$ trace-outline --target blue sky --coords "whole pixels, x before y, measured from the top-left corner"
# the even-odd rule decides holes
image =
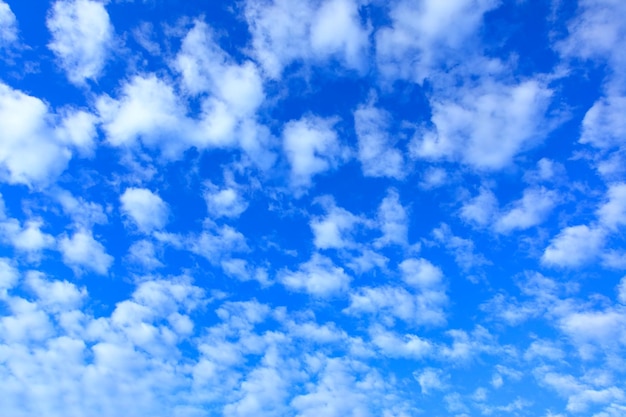
[[[453,416],[626,416],[626,176],[626,2],[619,0],[393,0],[243,0],[235,2],[79,0],[0,0],[0,416]]]

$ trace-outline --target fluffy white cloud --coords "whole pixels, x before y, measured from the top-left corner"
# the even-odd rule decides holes
[[[380,29],[376,34],[376,50],[378,66],[384,76],[390,79],[403,78],[420,82],[427,77],[432,66],[447,58],[456,60],[465,55],[469,44],[468,40],[478,28],[485,13],[498,5],[498,0],[454,0],[443,2],[436,0],[402,0],[392,4],[390,12],[391,26]]]
[[[208,188],[204,195],[209,213],[214,217],[228,217],[235,218],[239,216],[247,209],[248,205],[247,203],[237,188],[228,186],[221,189],[212,184],[208,184]]]
[[[287,122],[283,130],[283,148],[291,166],[291,183],[297,189],[305,189],[312,185],[312,177],[332,169],[336,168],[345,156],[346,150],[342,148],[337,134],[333,128],[336,119],[324,119],[314,116],[306,116],[299,120]]]
[[[582,123],[582,130],[580,142],[585,144],[589,144],[601,149],[609,149],[616,146],[623,146],[623,140],[626,136],[626,121],[623,115],[626,114],[626,97],[616,96],[610,96],[598,100],[586,113]]]
[[[446,376],[441,370],[432,368],[427,368],[420,372],[415,372],[414,377],[416,378],[420,385],[422,393],[427,395],[430,394],[434,391],[443,390],[447,387],[447,383],[445,381]]]
[[[69,111],[56,126],[50,122],[55,120],[46,103],[39,99],[0,83],[0,129],[3,133],[3,139],[0,143],[0,164],[3,168],[2,179],[11,183],[19,183],[33,186],[51,183],[65,168],[72,155],[71,147],[91,147],[95,133],[93,117],[81,112]],[[79,118],[82,123],[76,123]]]
[[[2,0],[0,0],[0,48],[8,46],[12,44],[17,41],[18,32],[17,29],[17,23],[16,18],[8,4]]]
[[[113,44],[114,31],[107,12],[102,2],[89,0],[58,0],[53,4],[46,23],[48,28],[52,35],[52,39],[48,46],[58,58],[60,66],[64,69],[70,82],[79,85],[84,84],[87,79],[97,80],[104,67]]]
[[[121,209],[125,214],[131,218],[134,223],[141,232],[148,233],[154,230],[162,229],[166,224],[168,219],[169,211],[168,205],[162,200],[160,196],[147,189],[141,188],[128,188],[120,197]]]
[[[192,122],[186,118],[184,106],[177,97],[171,85],[151,74],[144,76],[134,76],[121,87],[121,98],[115,100],[105,95],[100,97],[96,104],[103,128],[110,143],[115,146],[131,146],[139,137],[146,145],[155,146],[162,145],[166,153],[177,152],[186,147],[184,142],[188,137]],[[180,139],[174,141],[175,136]]]
[[[65,190],[59,190],[54,193],[56,198],[61,205],[65,214],[71,217],[75,224],[79,226],[79,227],[90,228],[95,224],[105,224],[108,220],[103,208],[100,204],[85,201],[82,197],[74,197],[72,194]]]
[[[20,225],[18,221],[14,219],[0,222],[0,229],[1,237],[6,240],[15,247],[18,251],[26,252],[36,257],[41,250],[52,247],[56,240],[50,235],[41,231],[43,224],[41,220],[30,220],[25,222],[24,225]]]
[[[512,163],[514,157],[521,151],[537,142],[545,130],[544,117],[552,92],[540,82],[533,80],[528,80],[516,85],[510,85],[486,80],[479,87],[452,88],[454,98],[436,97],[431,101],[434,129],[419,131],[411,143],[411,154],[416,158],[431,160],[448,160],[459,161],[481,170],[499,170]]]
[[[282,271],[278,277],[279,281],[288,288],[300,292],[305,292],[315,297],[328,297],[346,291],[349,285],[351,278],[344,272],[343,268],[335,266],[331,259],[316,253],[314,253],[310,260],[300,265],[298,271]]]
[[[553,191],[542,188],[530,188],[525,190],[521,199],[514,202],[510,205],[510,208],[500,215],[495,224],[495,231],[502,233],[508,233],[515,230],[524,230],[537,225],[544,221],[547,216],[556,204],[558,200],[558,195]]]
[[[442,245],[454,255],[456,263],[464,270],[468,270],[474,267],[491,263],[483,256],[483,255],[475,252],[475,243],[470,239],[465,239],[454,235],[447,224],[443,224],[439,227],[434,229],[432,233],[435,241]]]
[[[466,221],[483,227],[489,225],[492,221],[498,209],[498,200],[491,190],[483,187],[477,196],[464,203],[460,211],[461,218]]]
[[[155,245],[150,241],[146,240],[139,240],[141,241],[134,242],[129,249],[128,257],[131,262],[141,265],[149,270],[155,269],[163,266],[163,263],[159,260],[155,249]]]
[[[440,325],[445,323],[445,314],[442,307],[447,303],[447,297],[444,292],[437,290],[425,290],[414,294],[401,287],[389,286],[381,287],[366,287],[357,289],[350,294],[350,305],[343,311],[347,314],[356,316],[371,315],[378,318],[385,324],[391,324],[397,318],[413,326],[418,325]]]
[[[182,76],[182,84],[187,91],[194,95],[205,93],[210,93],[215,101],[210,105],[215,111],[219,111],[224,105],[233,123],[239,118],[252,115],[264,100],[263,83],[256,67],[252,62],[248,61],[241,65],[236,64],[219,46],[215,41],[212,31],[204,22],[196,21],[193,27],[187,34],[183,40],[181,49],[175,60],[174,65]]]
[[[369,330],[372,343],[380,350],[383,355],[394,358],[421,359],[430,354],[433,348],[431,341],[423,339],[416,335],[408,334],[401,336],[391,331],[385,329],[381,326],[372,326]]]
[[[324,249],[334,248],[339,249],[349,248],[355,245],[351,235],[354,228],[360,223],[364,223],[365,220],[342,208],[336,206],[334,201],[331,197],[327,196],[318,198],[317,201],[323,206],[327,213],[322,217],[315,217],[309,222],[314,235],[314,244],[317,248]]]
[[[14,286],[17,282],[19,277],[18,272],[12,264],[10,260],[6,258],[0,258],[0,300],[6,297],[6,292]]]
[[[436,288],[442,283],[443,275],[442,270],[427,260],[422,258],[420,259],[409,259],[402,261],[399,265],[403,275],[403,280],[408,284],[419,289],[424,289]]]
[[[626,277],[623,277],[621,280],[619,285],[617,289],[618,291],[618,297],[617,297],[620,303],[626,305]]]
[[[361,163],[364,176],[379,177],[389,177],[401,179],[407,174],[404,165],[404,159],[402,153],[394,147],[394,143],[388,131],[391,115],[384,111],[375,107],[371,104],[359,107],[354,113],[354,117],[355,129],[358,140],[358,158]]]
[[[187,250],[204,257],[210,262],[214,264],[219,264],[222,259],[229,258],[234,252],[244,252],[249,250],[244,235],[239,232],[230,226],[225,225],[221,227],[212,227],[204,231],[198,235],[188,237],[181,242],[174,242],[179,248]]]
[[[626,13],[626,6],[621,1],[607,0],[583,0],[578,3],[578,14],[570,23],[568,28],[569,36],[556,44],[558,50],[565,56],[578,57],[585,59],[608,58],[614,65],[623,62],[623,56],[614,48],[626,39],[626,25],[621,17]]]
[[[369,29],[361,23],[359,12],[359,2],[352,0],[330,0],[323,2],[308,1],[292,2],[285,0],[246,0],[245,13],[252,36],[252,50],[255,57],[261,64],[267,75],[272,78],[279,78],[284,68],[294,61],[301,61],[314,63],[336,57],[348,68],[359,69],[363,68],[369,42]]]
[[[606,234],[602,229],[590,227],[583,225],[565,227],[556,237],[552,239],[549,245],[545,250],[541,259],[542,263],[552,266],[568,267],[573,268],[581,266],[591,261],[597,257],[602,249],[605,240]]]
[[[94,239],[91,232],[86,230],[78,230],[70,237],[64,236],[60,238],[58,245],[63,257],[63,262],[78,271],[82,268],[95,272],[102,275],[106,275],[113,261],[113,257],[107,253],[105,247],[99,242]]]
[[[607,201],[598,209],[597,214],[601,224],[611,229],[615,229],[617,226],[626,225],[626,183],[616,183],[610,185],[607,192]]]
[[[390,189],[378,208],[378,223],[383,235],[375,241],[375,246],[380,247],[392,244],[401,245],[406,245],[408,242],[408,216],[406,211],[400,201],[398,192],[394,189]]]

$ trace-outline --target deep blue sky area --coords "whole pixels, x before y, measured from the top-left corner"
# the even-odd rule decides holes
[[[407,417],[411,416],[626,417],[626,79],[626,1],[393,0],[243,0],[234,2],[155,0],[0,0],[0,417],[41,416]]]

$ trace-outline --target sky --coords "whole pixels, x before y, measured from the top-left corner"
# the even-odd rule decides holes
[[[0,0],[0,416],[78,416],[371,417],[447,416],[626,417],[626,2],[619,0],[281,0],[195,1],[157,0]]]

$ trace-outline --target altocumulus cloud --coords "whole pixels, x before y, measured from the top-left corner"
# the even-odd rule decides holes
[[[175,4],[165,1],[51,0],[36,2],[0,0],[0,400],[2,416],[338,416],[567,416],[622,417],[626,411],[626,257],[626,151],[625,2],[603,0],[508,2],[496,0],[400,0],[389,3],[366,0],[252,0]]]

